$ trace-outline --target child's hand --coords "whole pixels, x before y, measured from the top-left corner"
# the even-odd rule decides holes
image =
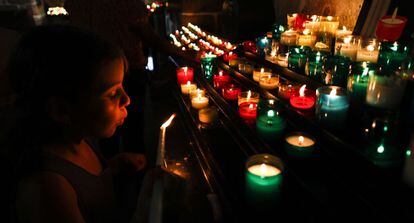
[[[109,162],[109,166],[113,169],[115,173],[130,173],[132,174],[138,171],[143,169],[146,165],[146,159],[144,155],[135,153],[121,153],[113,157]]]

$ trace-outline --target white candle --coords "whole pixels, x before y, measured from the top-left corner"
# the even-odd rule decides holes
[[[341,44],[340,49],[340,55],[342,55],[351,58],[352,61],[354,61],[356,60],[357,52],[359,48],[358,44],[352,43],[351,44],[352,36],[347,36],[349,37],[345,37],[343,41],[345,42]]]
[[[248,167],[248,171],[254,175],[262,177],[262,178],[275,176],[280,174],[281,172],[282,171],[274,166],[263,163],[264,164],[258,164]]]
[[[305,29],[303,32],[303,34],[298,36],[297,41],[297,45],[302,46],[306,46],[313,47],[315,44],[316,40],[316,36],[311,34],[310,30],[309,29]]]
[[[377,63],[379,53],[378,49],[375,49],[375,46],[371,45],[368,45],[366,48],[358,50],[357,52],[356,59],[357,62],[361,62],[365,61],[368,62]]]
[[[166,122],[161,125],[160,130],[158,146],[157,153],[156,165],[159,166],[164,166],[165,162],[165,146],[166,128],[169,126],[176,115],[177,114],[174,114],[170,116],[170,117]]]
[[[296,31],[292,30],[288,30],[284,32],[281,35],[280,43],[286,45],[291,46],[296,45],[296,43],[297,35],[298,35]]]
[[[373,106],[382,108],[391,109],[397,109],[400,104],[402,98],[404,93],[406,83],[405,80],[400,79],[395,76],[386,77],[388,76],[379,76],[373,75],[369,77],[367,93],[366,98],[366,103]]]
[[[352,31],[351,30],[347,30],[347,29],[344,25],[342,29],[338,29],[336,32],[336,37],[337,39],[342,38],[349,35],[352,35]]]
[[[216,107],[212,106],[198,110],[200,111],[198,113],[199,117],[199,121],[203,123],[209,124],[214,122],[218,117],[218,111]]]
[[[198,96],[191,99],[191,103],[193,108],[197,109],[201,109],[207,107],[209,103],[209,99],[208,98],[204,96],[198,95]]]
[[[299,136],[295,135],[291,135],[293,136],[289,136],[286,138],[286,142],[287,142],[291,145],[293,145],[299,147],[310,147],[314,145],[315,143],[316,142],[312,139],[308,137],[300,135]]]
[[[188,80],[186,84],[182,84],[181,87],[181,92],[184,94],[189,94],[191,90],[193,90],[197,89],[197,88],[196,84],[194,84],[189,81]]]
[[[275,89],[278,87],[279,81],[279,76],[272,76],[271,74],[269,75],[262,75],[260,79],[259,84],[262,89],[270,90]]]
[[[189,95],[190,95],[190,99],[191,99],[198,96],[199,95],[204,96],[205,94],[205,90],[197,88],[198,89],[194,89],[190,90]]]
[[[270,73],[269,70],[264,68],[259,68],[261,69],[255,69],[253,72],[253,80],[257,82],[261,81],[260,80],[260,77],[263,75],[271,75],[271,71]]]

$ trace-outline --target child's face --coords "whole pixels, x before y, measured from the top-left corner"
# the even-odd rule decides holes
[[[73,114],[72,118],[74,127],[85,137],[93,137],[104,138],[112,136],[118,126],[122,125],[127,115],[126,105],[127,107],[130,103],[130,99],[124,90],[122,85],[124,74],[124,63],[122,59],[116,59],[104,63],[102,67],[99,69],[94,82],[90,90],[87,90],[87,95],[81,99],[80,107]]]

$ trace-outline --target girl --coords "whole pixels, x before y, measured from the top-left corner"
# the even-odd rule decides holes
[[[63,26],[37,27],[22,38],[9,63],[9,73],[13,89],[18,96],[16,102],[17,128],[13,135],[15,139],[9,157],[14,167],[13,178],[15,193],[15,205],[17,212],[17,220],[21,222],[69,222],[73,223],[94,222],[121,222],[119,204],[114,189],[112,177],[122,171],[138,171],[145,167],[145,157],[137,154],[120,154],[107,163],[93,145],[92,139],[112,137],[118,126],[122,125],[127,115],[126,107],[131,102],[122,85],[127,66],[124,55],[119,49],[95,35],[73,27]]]

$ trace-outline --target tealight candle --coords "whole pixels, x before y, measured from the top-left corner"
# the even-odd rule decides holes
[[[217,61],[216,63],[217,56],[208,52],[210,53],[203,54],[200,59],[202,72],[205,78],[209,80],[212,78],[213,74],[217,72]]]
[[[225,62],[229,62],[230,60],[238,58],[238,55],[237,54],[232,52],[227,52],[229,53],[225,53],[223,56],[223,59]]]
[[[352,36],[351,35],[343,37],[343,39],[337,39],[337,41],[335,45],[335,50],[337,55],[338,54],[347,57],[349,57],[352,61],[356,61],[357,52],[360,48],[360,41],[358,37]]]
[[[357,62],[352,65],[351,74],[348,78],[348,82],[347,87],[349,93],[352,98],[356,100],[361,102],[365,102],[366,97],[366,93],[369,79],[369,73],[373,71],[375,68],[374,64],[369,63],[365,62]]]
[[[270,74],[271,76],[271,70],[267,68],[265,68],[261,67],[263,68],[258,68],[253,71],[253,80],[257,82],[261,81],[260,80],[260,77],[263,75],[268,75]]]
[[[193,97],[191,100],[192,107],[196,109],[201,109],[207,107],[209,103],[209,99],[207,97],[203,96],[200,93],[197,97]]]
[[[315,138],[307,134],[300,132],[289,133],[285,138],[285,149],[287,153],[288,154],[295,157],[302,158],[308,157],[312,155],[314,153],[316,146],[315,147],[316,142]]]
[[[280,43],[288,46],[292,46],[296,45],[297,38],[298,34],[296,31],[290,29],[286,31],[281,34]]]
[[[259,93],[249,90],[249,91],[240,92],[238,96],[238,105],[239,105],[245,102],[249,102],[258,103],[259,101]]]
[[[342,28],[343,29],[337,29],[336,34],[336,39],[340,39],[346,36],[352,35],[352,30],[348,30],[344,25]]]
[[[222,94],[223,98],[230,101],[237,100],[238,100],[238,95],[241,91],[241,88],[238,86],[232,83],[231,83],[229,84],[228,84],[222,88]]]
[[[288,67],[288,61],[289,53],[283,53],[278,55],[277,56],[277,64],[282,67]]]
[[[297,45],[302,46],[306,46],[313,47],[315,44],[316,40],[316,36],[310,33],[312,32],[308,29],[305,29],[302,34],[298,36],[297,41]]]
[[[303,85],[299,90],[299,91],[297,94],[296,92],[292,94],[292,95],[290,98],[290,104],[294,107],[298,109],[312,109],[315,103],[314,92],[308,89],[306,89],[306,85]]]
[[[190,99],[191,99],[200,95],[203,96],[205,96],[205,90],[203,89],[196,88],[198,89],[193,89],[189,91]]]
[[[263,89],[268,90],[272,90],[277,88],[279,83],[279,75],[271,74],[260,75],[259,86]]]
[[[349,106],[349,102],[347,93],[345,89],[335,86],[325,86],[317,89],[316,94],[317,95],[316,114],[317,118],[321,124],[325,125],[332,128],[340,128],[344,122],[345,122]]]
[[[179,85],[187,83],[187,81],[193,82],[194,73],[194,69],[190,67],[179,67],[181,68],[177,68],[176,72],[177,76],[177,80]]]
[[[378,45],[375,40],[368,40],[368,45],[364,46],[361,46],[364,48],[362,48],[357,51],[356,60],[358,62],[362,62],[364,61],[373,63],[377,63],[379,55],[378,46]]]
[[[270,39],[265,36],[261,37],[258,37],[256,40],[257,53],[261,56],[263,57],[266,53],[268,51],[271,49],[271,43],[272,43],[271,39]]]
[[[197,88],[196,84],[194,84],[189,81],[188,80],[186,84],[181,84],[181,90],[182,94],[189,94],[191,90],[193,90],[197,89]]]
[[[285,127],[286,129],[286,124],[285,120],[281,117],[279,112],[276,106],[276,100],[270,99],[268,100],[260,100],[258,108],[258,116],[256,122],[256,131],[259,136],[265,140],[270,142],[278,140],[283,134]]]
[[[274,201],[279,197],[280,191],[280,187],[282,186],[284,166],[283,162],[277,157],[269,154],[257,154],[249,158],[246,163],[246,194],[249,202],[256,203],[265,203]]]
[[[198,114],[199,120],[203,125],[203,127],[206,127],[215,123],[218,118],[218,111],[217,107],[213,106],[208,106],[210,107],[206,107],[199,110]]]
[[[225,73],[221,70],[218,75],[214,75],[213,78],[213,84],[215,88],[220,89],[231,81],[231,77]]]
[[[251,102],[244,102],[239,105],[239,114],[242,119],[248,124],[254,124],[256,120],[257,114],[257,103]]]

